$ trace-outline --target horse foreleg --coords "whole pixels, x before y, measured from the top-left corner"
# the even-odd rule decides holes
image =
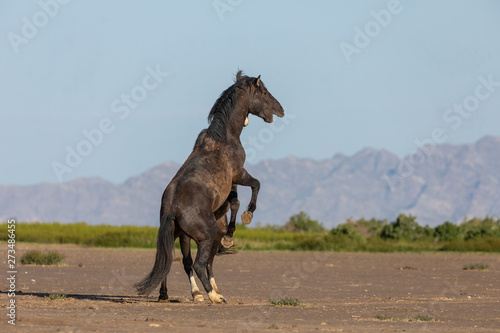
[[[224,296],[218,292],[215,288],[213,288],[207,273],[208,262],[213,262],[213,259],[218,249],[222,234],[219,230],[217,223],[212,213],[210,213],[212,221],[206,221],[200,220],[199,223],[194,222],[192,226],[196,228],[196,234],[191,235],[197,242],[198,246],[198,250],[193,267],[197,275],[209,296],[210,300],[214,303],[226,303]],[[199,228],[195,226],[204,226]]]
[[[223,233],[220,228],[219,228],[212,247],[211,254],[207,262],[207,273],[210,283],[211,286],[216,293],[222,297],[223,297],[216,284],[213,271],[213,262],[216,254],[217,254],[221,240],[223,237]],[[227,217],[223,216],[217,222],[219,225],[223,224],[227,224]],[[225,303],[225,299],[222,301]]]
[[[251,200],[246,211],[242,214],[241,219],[244,224],[248,224],[252,222],[253,213],[256,209],[257,198],[260,188],[260,181],[253,177],[244,169],[240,177],[235,184],[244,186],[248,186],[252,188],[252,193]]]

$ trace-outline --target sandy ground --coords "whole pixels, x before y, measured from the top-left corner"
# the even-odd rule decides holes
[[[0,332],[82,332],[86,331],[139,332],[147,331],[200,332],[255,332],[298,331],[369,332],[373,331],[396,332],[407,331],[500,332],[500,254],[456,254],[446,253],[422,254],[311,253],[275,252],[241,252],[237,254],[217,257],[214,264],[217,283],[229,304],[211,305],[205,292],[205,302],[194,303],[190,296],[189,283],[180,262],[174,262],[169,277],[169,303],[157,303],[158,292],[148,298],[136,296],[131,284],[140,280],[153,266],[154,250],[88,248],[75,246],[59,246],[18,244],[16,256],[19,260],[24,252],[31,249],[56,249],[66,256],[61,266],[17,265],[16,284],[16,326],[8,324],[9,303],[7,273],[7,244],[1,245],[2,264],[0,290]],[[296,298],[303,305],[295,307],[276,307],[269,304],[269,299]],[[489,271],[464,271],[462,266],[474,263],[489,264]],[[52,293],[66,294],[66,299],[51,300],[47,297]],[[415,321],[416,315],[433,321]]]

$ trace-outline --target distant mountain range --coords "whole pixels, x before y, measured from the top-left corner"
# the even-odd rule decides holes
[[[500,216],[500,137],[486,137],[474,144],[425,146],[419,152],[403,159],[387,151],[367,148],[352,156],[337,154],[332,158],[321,161],[291,157],[278,160],[265,160],[256,165],[247,165],[247,170],[261,181],[261,189],[253,223],[282,224],[299,211],[304,211],[330,229],[350,217],[386,218],[390,221],[402,212],[414,214],[420,224],[434,226],[445,221],[458,222],[467,217]],[[90,224],[133,225],[158,225],[160,200],[163,191],[180,166],[175,163],[166,162],[137,176],[129,178],[125,183],[117,185],[98,178],[87,178],[61,183],[45,183],[29,186],[0,185],[0,221],[15,217],[20,221],[51,221],[70,222],[85,221]],[[241,206],[240,215],[249,201],[250,189],[239,187]]]

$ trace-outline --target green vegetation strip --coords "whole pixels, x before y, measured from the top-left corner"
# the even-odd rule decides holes
[[[255,250],[320,251],[404,252],[439,251],[480,252],[500,252],[500,220],[489,217],[482,219],[474,218],[457,225],[447,222],[436,227],[420,226],[414,216],[402,214],[394,221],[372,219],[368,220],[362,219],[356,220],[350,219],[346,222],[329,230],[316,220],[312,220],[306,213],[302,212],[292,216],[284,226],[262,226],[258,223],[250,227],[240,224],[236,226],[235,238],[236,250]],[[19,223],[16,230],[16,240],[22,242],[53,244],[77,244],[86,246],[152,248],[156,248],[157,227],[90,225],[83,223],[62,224],[56,222],[52,223]],[[0,241],[8,241],[8,227],[4,223],[0,228]]]

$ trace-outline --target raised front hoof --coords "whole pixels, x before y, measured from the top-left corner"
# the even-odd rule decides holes
[[[212,303],[219,304],[227,303],[227,302],[223,295],[218,293],[213,290],[212,291],[208,293],[210,299]]]
[[[221,238],[221,243],[224,248],[228,249],[232,247],[233,245],[233,237],[227,236],[229,235],[224,235],[222,239]]]
[[[192,293],[193,299],[193,301],[196,302],[203,302],[204,300],[204,298],[200,291],[199,291]]]
[[[250,211],[246,211],[241,215],[241,219],[244,224],[250,224],[252,220],[253,215]]]

